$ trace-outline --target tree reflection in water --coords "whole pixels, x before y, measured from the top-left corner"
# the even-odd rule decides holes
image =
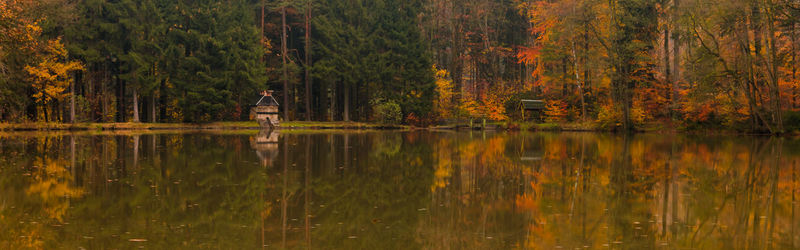
[[[620,136],[587,133],[367,132],[348,133],[338,132],[245,131],[225,132],[54,134],[28,133],[0,134],[0,226],[6,233],[0,235],[1,248],[132,248],[140,246],[160,248],[294,248],[389,249],[601,248],[606,247],[631,249],[654,248],[792,248],[799,247],[797,209],[799,141],[783,138],[640,135]]]

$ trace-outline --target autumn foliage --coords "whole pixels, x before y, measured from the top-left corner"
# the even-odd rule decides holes
[[[39,23],[46,21],[46,17],[35,15],[34,11],[42,7],[42,2],[31,0],[11,0],[0,3],[0,69],[9,77],[5,80],[17,80],[27,84],[24,88],[31,88],[33,94],[30,96],[36,104],[39,116],[37,120],[48,121],[48,114],[53,112],[53,103],[64,101],[70,94],[68,90],[73,80],[73,72],[83,70],[83,66],[78,61],[70,61],[66,49],[61,41],[61,37],[49,38],[43,34],[43,30]],[[0,119],[4,110],[0,108]],[[51,113],[50,117],[58,118]],[[5,82],[4,84],[12,84],[12,82]]]

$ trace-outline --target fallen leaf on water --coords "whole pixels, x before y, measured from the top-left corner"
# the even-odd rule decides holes
[[[129,239],[128,241],[133,242],[146,242],[147,240],[148,239],[143,239],[131,238],[133,239]]]

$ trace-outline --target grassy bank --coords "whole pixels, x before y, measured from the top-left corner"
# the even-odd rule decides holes
[[[376,129],[411,129],[411,127],[403,125],[387,125],[371,123],[355,122],[315,122],[295,121],[290,122],[285,122],[280,124],[280,129],[311,129],[309,130],[318,129],[351,129],[355,130]]]
[[[435,126],[428,128],[419,128],[403,125],[388,125],[358,122],[316,122],[294,121],[281,123],[277,130],[306,131],[324,130],[328,132],[335,131],[374,130],[408,130],[419,129],[442,130],[471,130],[520,131],[566,131],[609,132],[609,130],[600,128],[596,122],[537,123],[529,122],[520,123],[516,122],[489,122],[485,124],[473,123],[472,128],[467,124],[450,124]],[[217,122],[201,124],[181,123],[78,123],[74,124],[64,123],[0,123],[0,131],[132,131],[141,131],[145,130],[154,131],[199,130],[260,130],[258,123],[254,121],[243,121],[241,122]],[[649,123],[639,127],[637,132],[652,133],[721,134],[752,134],[744,132],[729,130],[706,130],[688,129],[668,123]],[[798,131],[786,132],[786,135],[800,135]]]
[[[200,124],[178,123],[77,123],[73,124],[67,123],[0,123],[0,130],[7,131],[38,131],[61,130],[169,130],[192,129],[256,129],[260,126],[255,122],[214,122],[216,123]]]
[[[483,123],[472,123],[471,128],[469,123],[459,124],[451,124],[435,126],[431,127],[431,129],[444,130],[495,130],[518,131],[602,131],[596,124],[591,122],[579,123],[545,123],[523,122],[524,123],[516,122],[488,122],[484,125]]]
[[[40,131],[85,130],[96,130],[100,131],[111,130],[230,130],[253,129],[261,129],[256,121],[244,121],[242,122],[217,122],[201,124],[181,123],[77,123],[73,124],[67,123],[0,123],[0,131]],[[309,130],[318,129],[345,129],[354,130],[377,129],[405,129],[409,127],[405,126],[389,126],[377,124],[350,122],[285,122],[277,129],[305,129]]]

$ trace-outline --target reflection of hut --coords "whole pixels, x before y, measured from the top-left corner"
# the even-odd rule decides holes
[[[523,161],[541,161],[544,155],[543,150],[535,147],[532,149],[526,149],[524,141],[523,141],[520,146],[520,160]]]
[[[256,150],[257,155],[259,158],[263,166],[269,166],[273,160],[277,158],[279,149],[278,142],[279,137],[277,132],[270,130],[262,130],[255,136],[250,138],[250,143],[252,148]]]
[[[279,105],[272,95],[272,91],[263,91],[259,100],[253,105],[251,109],[250,114],[251,119],[258,121],[260,126],[265,127],[273,127],[279,125],[278,110]]]

